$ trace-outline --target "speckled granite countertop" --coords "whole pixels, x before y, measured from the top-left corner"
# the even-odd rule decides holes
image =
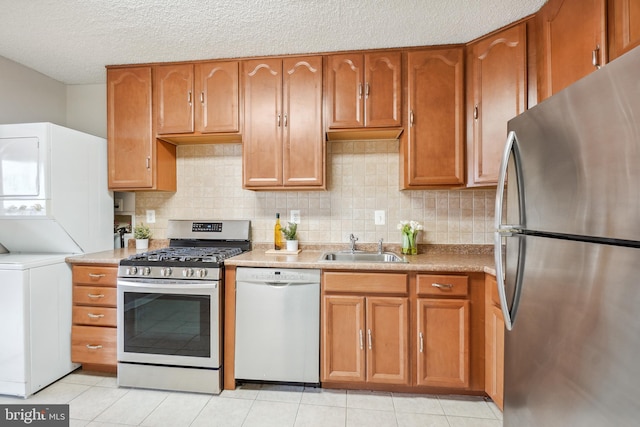
[[[302,251],[296,255],[276,255],[264,254],[269,247],[265,245],[255,245],[252,251],[225,260],[225,265],[241,267],[311,268],[318,268],[328,270],[349,270],[408,271],[456,272],[484,272],[495,275],[494,258],[491,246],[465,245],[426,245],[420,247],[420,253],[416,255],[406,256],[407,263],[347,263],[319,261],[322,254],[326,251],[337,251],[346,249],[343,245],[321,245],[302,247]],[[71,264],[110,264],[117,266],[120,260],[136,253],[145,251],[131,248],[110,250],[67,257],[66,261]],[[166,246],[167,241],[158,241],[151,245],[150,250]],[[384,249],[399,254],[399,247],[389,246]],[[362,246],[358,248],[365,250],[376,250],[372,247]]]
[[[493,254],[426,253],[416,255],[406,256],[407,263],[380,263],[319,261],[324,251],[318,250],[303,250],[297,255],[277,255],[265,254],[265,250],[257,249],[226,260],[224,264],[228,266],[249,267],[303,268],[319,268],[327,270],[344,270],[349,269],[358,270],[397,271],[465,272],[486,272],[495,275]]]

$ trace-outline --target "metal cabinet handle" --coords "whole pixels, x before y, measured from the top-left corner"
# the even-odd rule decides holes
[[[365,98],[368,98],[370,93],[370,86],[368,82],[367,82],[365,86]]]
[[[592,62],[593,66],[597,69],[601,68],[601,65],[599,61],[599,54],[600,48],[598,44],[595,49],[592,52]]]
[[[409,113],[409,123],[411,127],[414,125],[414,113],[412,109]]]
[[[98,299],[96,298],[103,298],[106,296],[103,294],[90,294],[90,293],[86,295],[90,298]]]
[[[187,99],[190,106],[192,103],[192,92],[190,89],[188,92],[188,96]]]
[[[284,116],[284,127],[287,127],[288,125],[288,117],[286,113]]]
[[[149,169],[150,169],[150,157],[147,157],[146,160],[146,168]]]
[[[479,116],[479,111],[477,103],[474,107],[474,109],[473,116],[475,120],[477,120]]]
[[[86,347],[87,349],[94,350],[98,350],[103,348],[103,346],[101,345],[93,345],[87,344]]]
[[[364,348],[363,330],[361,328],[359,331],[359,335],[360,349],[363,350]]]
[[[277,126],[280,127],[281,125],[281,114],[278,114],[277,117]]]
[[[361,82],[358,86],[358,98],[361,99],[362,99],[363,91],[362,83]]]
[[[99,314],[87,313],[87,316],[90,318],[94,319],[99,318],[103,318],[104,316],[104,314]]]
[[[368,347],[370,351],[372,348],[372,336],[371,329],[368,329]]]
[[[203,105],[204,103],[204,92],[201,92],[200,95],[200,101]]]
[[[420,353],[423,353],[424,351],[424,337],[422,332],[420,332],[419,335],[419,349]]]
[[[106,274],[100,274],[92,273],[88,273],[89,277],[98,279],[106,276],[104,275]]]
[[[431,286],[436,288],[443,289],[448,289],[448,290],[453,288],[453,285],[451,284],[431,283],[433,284]]]

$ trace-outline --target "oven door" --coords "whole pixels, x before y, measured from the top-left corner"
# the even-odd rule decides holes
[[[181,281],[144,279],[117,279],[117,353],[119,362],[210,368],[220,368],[220,281]]]

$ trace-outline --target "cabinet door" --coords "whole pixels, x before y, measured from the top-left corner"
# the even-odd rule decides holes
[[[151,167],[154,139],[152,121],[152,76],[151,67],[114,68],[107,70],[107,124],[109,184],[109,189],[149,188],[153,187],[153,176]]]
[[[367,356],[367,381],[377,383],[402,384],[409,385],[409,380],[408,309],[408,299],[399,297],[370,297],[366,298],[367,306],[366,320]]]
[[[401,52],[385,52],[383,53],[373,53],[365,56],[365,87],[364,91],[365,107],[365,127],[386,127],[401,126]]]
[[[609,37],[609,59],[612,60],[616,58],[640,44],[640,1],[634,0],[608,0],[609,27],[608,31]]]
[[[544,99],[556,93],[595,70],[597,65],[603,65],[606,61],[606,0],[549,0],[540,11],[542,47],[541,63],[542,67],[539,100]]]
[[[348,296],[324,296],[323,301],[323,309],[321,351],[322,355],[321,362],[321,377],[323,382],[330,381],[354,381],[361,382],[366,380],[365,361],[365,298]]]
[[[342,128],[358,128],[364,126],[364,83],[363,79],[364,59],[363,54],[351,54],[331,55],[327,57],[328,66],[327,85],[328,125],[329,129]]]
[[[408,52],[408,130],[403,135],[402,149],[403,163],[403,188],[461,185],[464,181],[464,140],[463,51],[460,47],[455,49],[439,49]]]
[[[468,300],[436,299],[418,299],[417,304],[417,371],[417,385],[445,387],[465,388],[469,387],[469,310],[470,304]]]
[[[500,308],[490,303],[487,307],[485,330],[485,391],[492,399],[501,410],[503,406],[504,364],[504,322],[502,312]]]
[[[245,187],[258,187],[281,186],[283,182],[282,151],[283,118],[282,113],[282,59],[263,59],[243,61],[244,112],[243,165],[243,183]]]
[[[468,186],[497,184],[502,152],[507,136],[507,121],[526,110],[526,24],[523,23],[481,40],[471,46],[470,75],[470,94],[473,98],[471,107],[472,127],[472,144],[470,145]]]
[[[239,132],[239,96],[238,61],[230,62],[209,62],[196,64],[195,69],[196,88],[194,101],[199,106],[195,110],[195,116],[196,130],[202,133],[229,132]]]
[[[156,105],[156,112],[157,134],[190,133],[194,132],[194,94],[193,90],[194,80],[194,70],[192,64],[173,65],[162,65],[154,67],[154,81],[153,85],[154,97],[154,105]]]
[[[283,61],[283,108],[282,115],[283,145],[282,149],[283,161],[283,185],[288,186],[322,186],[324,182],[324,141],[322,111],[322,57],[317,55],[312,57],[288,58]]]

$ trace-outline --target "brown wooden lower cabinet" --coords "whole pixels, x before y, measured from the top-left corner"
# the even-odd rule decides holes
[[[81,363],[85,369],[115,372],[117,368],[117,318],[116,314],[117,284],[117,266],[88,264],[84,265],[77,264],[72,266],[73,288],[72,334],[72,343],[71,356],[73,362]]]
[[[417,385],[442,387],[465,388],[469,387],[469,351],[470,329],[469,325],[470,315],[470,304],[468,300],[434,299],[418,298],[416,306],[418,343],[416,355],[417,365]]]
[[[485,341],[485,293],[483,273],[455,274],[436,274],[417,272],[401,273],[362,271],[324,271],[322,286],[321,379],[323,386],[337,388],[357,388],[427,393],[455,393],[483,395],[485,391],[484,365]]]
[[[408,298],[400,297],[379,297],[335,296],[324,296],[323,303],[324,320],[323,325],[323,346],[322,381],[339,381],[396,384],[409,384],[408,309]]]
[[[487,275],[485,284],[486,288],[486,305],[485,309],[486,313],[485,326],[485,390],[488,395],[496,404],[501,409],[503,408],[504,392],[503,394],[504,372],[504,346],[505,326],[503,317],[497,292],[496,280],[494,276]]]

